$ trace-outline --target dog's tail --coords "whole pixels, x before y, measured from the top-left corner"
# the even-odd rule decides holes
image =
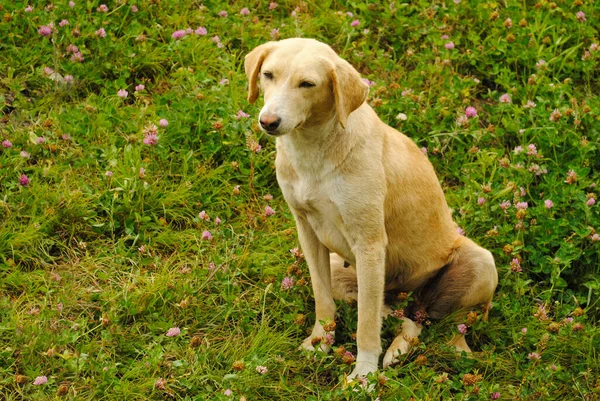
[[[334,299],[347,301],[345,302],[357,301],[358,297],[358,286],[356,270],[355,266],[347,264],[342,257],[335,253],[330,253],[330,262],[332,285],[332,290]]]

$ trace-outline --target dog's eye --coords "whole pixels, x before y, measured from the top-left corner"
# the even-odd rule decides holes
[[[273,79],[273,74],[270,72],[264,72],[263,75],[266,79],[271,80]]]
[[[315,86],[315,84],[311,82],[307,81],[302,81],[299,86],[301,88],[310,88]]]

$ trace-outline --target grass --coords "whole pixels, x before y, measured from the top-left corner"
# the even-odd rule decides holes
[[[600,399],[600,246],[598,210],[600,91],[599,6],[592,1],[486,2],[280,2],[274,9],[264,2],[203,3],[187,1],[108,2],[106,12],[98,2],[5,2],[1,4],[0,47],[0,184],[0,398],[6,400],[205,400],[484,399]],[[260,105],[247,104],[243,57],[254,47],[269,40],[296,36],[313,37],[328,43],[372,82],[369,101],[384,121],[410,136],[430,156],[461,229],[494,254],[501,279],[487,323],[475,314],[466,323],[473,356],[457,355],[445,344],[457,327],[449,318],[425,329],[417,346],[395,366],[367,379],[371,390],[342,388],[340,379],[353,368],[343,352],[355,353],[356,308],[340,302],[334,350],[330,355],[302,355],[296,348],[314,322],[314,309],[306,263],[298,252],[294,222],[277,186],[274,171],[274,144],[255,124]],[[392,341],[398,321],[391,318],[384,323],[383,349]],[[285,277],[294,278],[292,289],[280,284]],[[190,28],[192,32],[175,39],[173,32]],[[476,109],[477,116],[464,115],[468,106]],[[175,327],[179,335],[166,336]]]

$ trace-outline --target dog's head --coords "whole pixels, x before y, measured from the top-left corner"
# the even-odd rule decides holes
[[[297,38],[268,43],[258,46],[245,57],[245,71],[249,81],[248,101],[253,104],[259,96],[259,86],[264,96],[264,105],[259,115],[259,122],[262,129],[269,134],[279,136],[286,134],[299,127],[306,128],[320,125],[335,119],[345,128],[349,114],[362,105],[368,95],[368,87],[361,79],[359,74],[349,63],[342,59],[328,46],[315,40]]]

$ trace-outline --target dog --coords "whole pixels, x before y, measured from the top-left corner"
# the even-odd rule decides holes
[[[254,103],[262,90],[264,103],[258,118],[261,129],[267,134],[276,138],[276,177],[295,220],[300,244],[309,268],[315,302],[316,322],[309,337],[300,346],[311,351],[326,332],[322,323],[334,321],[336,308],[334,299],[355,299],[358,306],[357,359],[349,380],[378,370],[381,351],[381,318],[390,311],[384,304],[384,292],[391,290],[413,292],[420,306],[431,318],[438,319],[456,311],[462,311],[491,302],[498,280],[493,254],[459,234],[432,165],[412,140],[381,121],[367,102],[368,88],[357,71],[328,45],[312,39],[293,38],[259,45],[245,57],[244,68],[249,81],[248,102]],[[403,316],[400,335],[392,342],[383,359],[384,368],[397,361],[399,355],[410,351],[410,338],[420,335],[421,325]],[[450,342],[459,350],[470,351],[463,335],[457,335]],[[321,350],[328,351],[329,345],[320,344]]]

